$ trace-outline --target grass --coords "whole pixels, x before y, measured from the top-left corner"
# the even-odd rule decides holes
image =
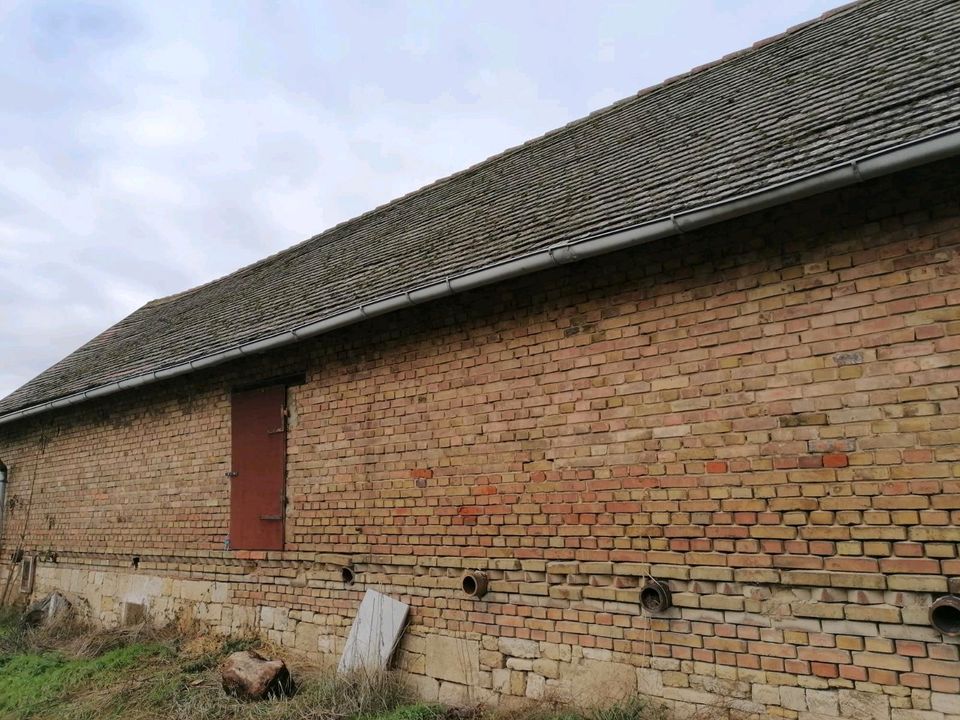
[[[42,717],[62,699],[68,698],[81,688],[110,686],[122,681],[125,672],[166,654],[169,650],[161,645],[137,643],[109,651],[96,658],[69,658],[55,651],[38,654],[28,652],[0,658],[0,717],[23,718]],[[56,717],[68,717],[70,713],[62,713]]]
[[[0,719],[5,720],[243,720],[663,720],[659,709],[637,699],[587,714],[544,703],[527,710],[499,711],[480,707],[454,708],[414,702],[398,675],[389,673],[341,676],[321,669],[297,665],[292,669],[299,690],[291,697],[246,703],[227,696],[221,688],[218,666],[229,653],[260,645],[255,638],[212,639],[186,627],[158,630],[141,628],[119,631],[96,631],[70,620],[40,630],[21,627],[12,614],[0,612]],[[265,648],[266,654],[276,656],[276,649]]]

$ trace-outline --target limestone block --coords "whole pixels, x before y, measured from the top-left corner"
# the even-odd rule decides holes
[[[211,585],[210,596],[211,601],[215,603],[228,603],[230,592],[228,583],[216,582]]]
[[[510,695],[522,696],[525,694],[526,680],[526,674],[524,673],[511,670],[510,683]]]
[[[400,652],[395,661],[397,667],[410,674],[421,675],[426,672],[426,660],[425,655]]]
[[[206,599],[209,584],[198,581],[183,581],[180,586],[180,592],[183,599],[190,602],[200,602]]]
[[[317,649],[321,654],[332,655],[338,653],[338,645],[336,636],[327,633],[319,635]]]
[[[466,686],[449,682],[440,682],[438,702],[448,705],[457,706],[470,704],[471,700],[470,688]]]
[[[274,620],[276,609],[269,606],[260,606],[259,613],[260,624],[263,629],[273,629],[274,625]]]
[[[526,696],[533,699],[541,699],[544,695],[546,686],[546,682],[544,677],[535,673],[531,673],[527,675]]]
[[[836,716],[838,712],[838,698],[836,693],[832,691],[819,690],[813,689],[808,689],[805,691],[808,708],[811,712],[826,715]]]
[[[684,688],[689,687],[690,683],[689,673],[683,671],[661,671],[661,679],[665,687],[679,687]]]
[[[279,631],[284,632],[290,629],[289,609],[284,607],[279,608],[275,608],[274,615],[274,628]]]
[[[492,671],[492,687],[495,692],[499,693],[508,694],[510,691],[511,671],[508,669],[497,669]]]
[[[423,636],[418,635],[408,632],[403,635],[401,639],[400,647],[406,651],[421,654],[425,652],[425,640]]]
[[[536,641],[513,638],[499,638],[499,651],[505,655],[518,658],[524,658],[533,659],[539,657],[539,645]]]
[[[934,692],[930,696],[931,705],[932,709],[943,713],[960,715],[960,695]]]
[[[803,688],[785,686],[780,688],[781,703],[784,708],[800,712],[808,711],[806,692]]]
[[[848,718],[852,720],[889,720],[890,714],[889,701],[885,695],[845,689],[840,689],[838,693],[839,697],[839,709],[841,717]]]
[[[637,670],[638,692],[643,695],[654,697],[659,697],[663,689],[663,682],[661,672],[657,670],[641,668]]]
[[[584,647],[582,649],[583,657],[593,660],[604,662],[613,662],[614,658],[613,654],[610,650],[599,648],[594,648]]]
[[[530,672],[533,668],[533,661],[528,659],[515,658],[511,657],[506,659],[506,666],[511,669],[522,672]]]
[[[294,644],[296,648],[304,652],[313,653],[317,652],[319,644],[320,627],[312,623],[299,622],[295,631],[295,639]]]
[[[548,659],[540,659],[532,662],[532,668],[534,672],[545,677],[554,679],[559,678],[559,665],[557,661]]]
[[[636,694],[638,681],[636,668],[625,664],[585,659],[578,663],[561,666],[561,683],[567,694],[573,702],[586,706],[610,704]]]
[[[572,651],[571,646],[567,645],[545,644],[543,647],[543,657],[562,662],[570,662],[572,659]]]
[[[218,604],[200,603],[195,608],[195,615],[199,620],[210,623],[218,623],[222,615],[222,606]]]
[[[776,686],[754,684],[751,688],[751,694],[753,701],[765,705],[780,705],[780,688]]]
[[[464,685],[475,684],[479,671],[479,645],[477,641],[437,634],[431,634],[425,639],[426,675],[434,678]]]
[[[433,678],[421,675],[410,675],[407,680],[412,689],[419,698],[427,702],[437,702],[439,699],[439,682]]]
[[[481,667],[492,670],[502,668],[504,665],[504,656],[499,652],[488,650],[481,650],[479,657]]]

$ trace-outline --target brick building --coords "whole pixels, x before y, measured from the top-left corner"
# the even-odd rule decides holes
[[[148,304],[0,402],[0,456],[9,468],[2,538],[3,573],[36,594],[59,588],[107,625],[136,608],[161,621],[183,611],[227,632],[256,627],[278,643],[320,654],[338,654],[365,588],[377,588],[411,604],[413,616],[396,658],[426,698],[654,695],[682,709],[717,707],[739,717],[960,719],[960,627],[948,604],[932,625],[930,607],[960,591],[960,88],[960,5],[946,0],[877,0],[854,5],[642,93],[207,285]],[[669,589],[673,606],[652,612],[640,606],[641,590],[654,581]],[[473,570],[487,574],[487,594],[467,596],[461,578]]]

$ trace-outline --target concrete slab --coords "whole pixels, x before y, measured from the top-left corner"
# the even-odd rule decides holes
[[[410,606],[374,590],[367,590],[362,601],[350,631],[338,668],[339,672],[348,672],[358,670],[374,670],[385,669],[405,627]]]

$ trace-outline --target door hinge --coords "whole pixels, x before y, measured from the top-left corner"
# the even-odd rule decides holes
[[[229,472],[225,472],[225,476],[231,478],[236,477],[240,474],[236,471],[227,471]]]
[[[282,515],[260,515],[260,520],[269,521],[278,521],[282,520]]]

